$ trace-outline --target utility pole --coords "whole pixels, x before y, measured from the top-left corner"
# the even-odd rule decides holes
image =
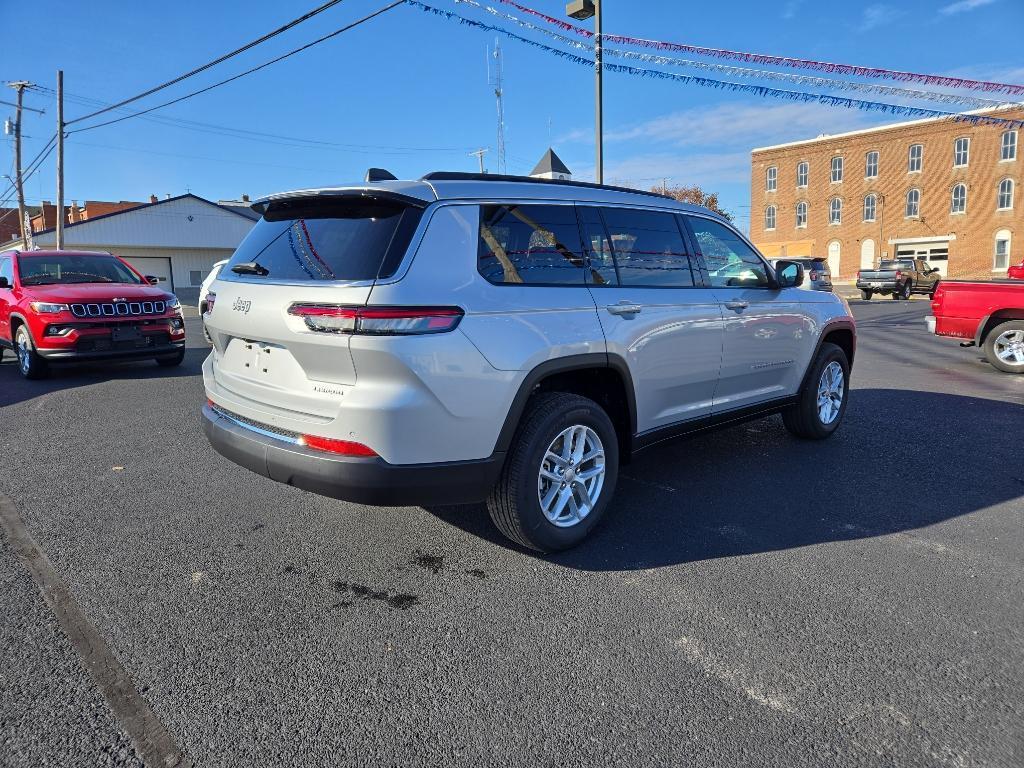
[[[503,100],[503,58],[499,40],[496,39],[493,55],[496,64],[495,77],[494,81],[497,110],[497,158],[496,162],[499,175],[507,172],[505,145],[505,130]]]
[[[24,196],[22,170],[22,149],[21,145],[22,127],[22,111],[23,91],[30,84],[26,81],[16,81],[8,84],[17,91],[16,109],[15,144],[16,185],[18,200],[19,217],[21,229],[22,248],[27,250],[28,244],[26,229],[25,200]]]
[[[602,10],[603,0],[571,0],[566,7],[567,15],[577,20],[585,20],[593,17],[595,21],[595,68],[596,84],[595,91],[596,111],[595,130],[596,152],[596,182],[602,185],[604,180],[603,169],[603,84],[602,47]]]
[[[479,161],[480,174],[485,174],[486,172],[484,166],[484,154],[489,151],[487,148],[481,148],[468,154],[471,156],[476,156]]]
[[[56,232],[56,250],[62,250],[64,246],[64,134],[63,107],[63,70],[57,71],[57,157],[56,161],[57,179],[56,205],[57,209]]]

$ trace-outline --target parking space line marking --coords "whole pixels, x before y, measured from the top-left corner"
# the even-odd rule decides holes
[[[87,617],[53,567],[45,553],[33,539],[11,500],[0,494],[0,524],[13,551],[32,576],[43,599],[57,620],[62,630],[79,656],[82,664],[133,743],[137,752],[148,767],[185,768],[192,764],[183,754],[172,736],[138,691],[127,673],[103,638]]]

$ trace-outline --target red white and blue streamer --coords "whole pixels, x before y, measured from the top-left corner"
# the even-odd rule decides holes
[[[836,74],[919,83],[928,85],[1024,96],[1024,85],[1004,83],[880,68],[753,53],[639,38],[624,35],[602,34],[602,41],[661,50],[668,50],[710,57],[723,58],[764,65],[808,69]],[[498,2],[515,8],[522,12],[542,19],[548,23],[582,37],[593,38],[594,32],[550,16],[511,0],[498,0]]]
[[[814,102],[825,105],[912,117],[933,118],[947,118],[973,124],[998,125],[1017,128],[1024,127],[1024,120],[1015,120],[979,114],[949,112],[925,108],[864,100],[824,94],[782,89],[748,83],[726,81],[692,75],[686,75],[619,64],[603,62],[602,67],[609,71],[633,75],[639,77],[661,79],[716,89],[749,93],[762,97],[807,103]],[[595,67],[594,60],[523,37],[503,28],[465,17],[459,14],[431,6],[418,0],[405,0],[406,4],[426,12],[455,21],[462,25],[497,33],[511,39],[531,46],[577,64]]]
[[[904,88],[875,83],[854,82],[792,73],[731,66],[723,64],[663,56],[602,46],[603,54],[663,66],[681,67],[721,73],[737,77],[787,82],[806,86],[863,93],[870,93],[907,99],[924,100],[973,108],[992,108],[1006,104],[1004,100],[987,99],[975,96]],[[515,24],[521,28],[540,33],[574,49],[588,52],[593,50],[593,44],[578,40],[472,0],[452,0],[457,4],[468,5]]]

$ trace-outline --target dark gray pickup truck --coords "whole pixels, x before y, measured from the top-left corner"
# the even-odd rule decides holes
[[[877,270],[862,270],[858,272],[856,287],[861,290],[864,300],[870,300],[874,294],[891,295],[893,299],[909,300],[913,293],[933,296],[940,279],[939,269],[930,267],[923,259],[901,258],[893,260],[882,260]]]

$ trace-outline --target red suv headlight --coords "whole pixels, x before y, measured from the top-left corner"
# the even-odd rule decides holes
[[[44,302],[31,302],[30,305],[33,311],[39,314],[57,314],[61,312],[70,311],[68,304],[63,304]]]

